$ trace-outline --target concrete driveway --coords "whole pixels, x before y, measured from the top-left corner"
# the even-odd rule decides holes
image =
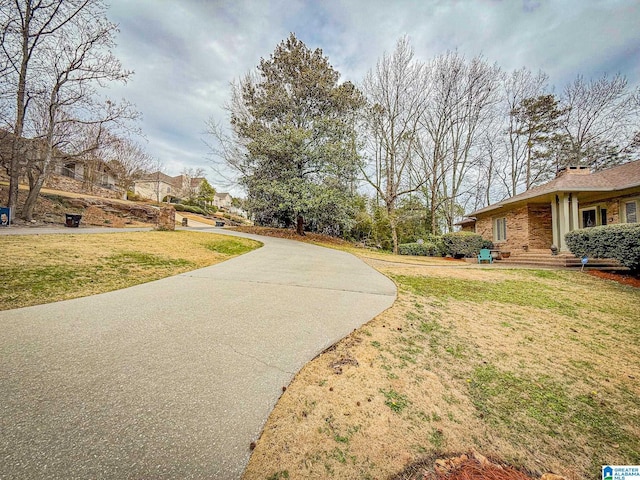
[[[5,479],[235,479],[241,476],[250,454],[249,444],[258,437],[283,388],[308,360],[393,304],[397,292],[393,283],[358,259],[346,253],[282,239],[259,237],[264,247],[221,264],[123,290],[70,301],[0,312],[0,478]]]

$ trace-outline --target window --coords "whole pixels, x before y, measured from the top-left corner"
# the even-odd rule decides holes
[[[588,228],[593,227],[597,225],[596,216],[596,209],[592,209],[588,210],[583,210],[582,213],[582,227],[584,228]]]
[[[62,171],[62,175],[69,178],[75,178],[75,163],[71,163],[63,166]]]
[[[625,202],[624,207],[624,211],[625,215],[626,223],[638,223],[638,201],[635,200],[631,201]]]
[[[581,220],[580,228],[588,228],[603,225],[607,225],[607,209],[602,206],[594,206],[584,209],[580,209],[580,222]]]
[[[506,218],[498,218],[494,220],[494,241],[500,242],[501,241],[506,241],[507,237],[506,226]]]

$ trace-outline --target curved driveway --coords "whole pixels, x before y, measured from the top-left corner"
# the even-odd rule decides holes
[[[250,454],[249,443],[257,438],[282,389],[302,366],[327,347],[390,306],[396,296],[395,284],[350,254],[287,240],[243,235],[263,241],[263,248],[214,266],[119,291],[64,302],[0,312],[0,478],[183,479],[239,479]]]

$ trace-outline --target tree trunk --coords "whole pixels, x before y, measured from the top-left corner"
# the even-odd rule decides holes
[[[20,154],[22,138],[23,134],[27,102],[26,98],[27,94],[26,84],[28,63],[30,59],[29,46],[30,22],[32,18],[31,2],[26,2],[25,7],[24,23],[21,25],[22,43],[22,54],[20,62],[20,68],[18,80],[16,102],[16,118],[13,133],[13,143],[11,155],[9,176],[10,178],[9,187],[8,206],[10,209],[11,221],[15,216],[15,211],[17,207],[19,186],[20,166]]]
[[[391,230],[392,242],[392,248],[393,254],[398,255],[398,243],[397,224],[397,220],[395,214],[395,210],[394,206],[387,206],[387,213]]]
[[[26,221],[31,221],[33,217],[33,212],[40,192],[45,180],[46,176],[41,173],[36,173],[35,177],[30,174],[29,178],[30,188],[27,198],[23,207],[21,217]]]
[[[15,212],[17,205],[18,201],[19,169],[17,165],[18,161],[14,162],[14,155],[12,152],[11,164],[9,173],[10,179],[9,185],[8,206],[10,209],[11,222],[15,217]]]
[[[305,236],[304,229],[304,219],[302,215],[298,213],[297,219],[297,223],[296,230],[297,234],[301,236]]]

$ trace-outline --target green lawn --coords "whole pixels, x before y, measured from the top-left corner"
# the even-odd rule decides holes
[[[259,247],[260,243],[250,240],[206,233],[181,231],[165,232],[155,231],[95,234],[75,234],[0,236],[0,248],[4,254],[0,270],[3,286],[0,292],[0,310],[4,310],[86,296],[127,287],[215,264]]]

